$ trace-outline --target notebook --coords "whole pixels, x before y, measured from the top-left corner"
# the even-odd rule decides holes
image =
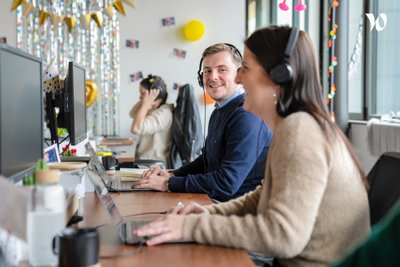
[[[145,171],[150,170],[148,169],[129,168],[120,168],[120,173],[121,181],[137,181],[141,179],[141,177]]]
[[[124,181],[120,179],[111,180],[109,176],[104,168],[102,163],[98,157],[90,142],[87,142],[85,145],[87,152],[90,156],[91,157],[91,161],[89,162],[89,166],[91,166],[98,172],[100,177],[104,184],[110,192],[122,192],[145,191],[155,191],[151,189],[147,189],[139,188],[141,189],[132,188],[133,183],[132,179],[131,181]]]
[[[100,200],[106,208],[112,220],[113,224],[109,225],[102,226],[98,228],[101,237],[107,236],[108,239],[118,237],[123,244],[130,244],[134,245],[143,244],[147,239],[143,237],[137,237],[132,235],[132,231],[150,222],[149,220],[140,220],[124,221],[112,198],[102,180],[98,172],[89,166],[89,168],[85,169],[86,175],[90,178],[94,185],[95,191]]]

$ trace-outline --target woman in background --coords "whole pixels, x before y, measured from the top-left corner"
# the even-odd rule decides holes
[[[141,159],[162,160],[165,166],[168,162],[168,155],[172,139],[171,128],[173,117],[173,104],[165,104],[168,96],[166,85],[161,77],[149,74],[149,76],[141,81],[139,89],[140,93],[139,101],[134,105],[129,113],[133,120],[131,128],[131,132],[138,137],[138,141],[135,156],[135,161]]]
[[[191,204],[173,208],[172,213],[134,231],[134,235],[141,236],[157,235],[146,242],[149,246],[172,240],[187,240],[205,244],[218,245],[240,248],[274,257],[274,266],[323,266],[343,256],[347,250],[353,247],[370,232],[370,225],[366,178],[355,156],[350,143],[336,125],[331,121],[326,108],[319,77],[319,71],[314,49],[307,33],[287,27],[271,27],[257,30],[246,40],[242,67],[236,77],[236,83],[242,83],[247,93],[244,108],[260,116],[270,127],[274,134],[266,165],[263,184],[254,191],[225,203],[206,206]]]

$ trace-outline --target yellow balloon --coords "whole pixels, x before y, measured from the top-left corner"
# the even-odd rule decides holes
[[[92,80],[87,80],[86,83],[86,106],[87,108],[93,105],[97,98],[98,91],[96,83]]]
[[[196,41],[202,38],[205,32],[205,27],[203,23],[201,21],[197,20],[191,20],[184,26],[183,30],[183,34],[186,40],[187,39],[189,41]]]

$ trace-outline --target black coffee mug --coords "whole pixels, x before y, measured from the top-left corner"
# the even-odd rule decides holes
[[[115,170],[115,169],[118,165],[119,164],[118,159],[114,156],[103,156],[102,159],[102,163],[106,171],[107,170]]]
[[[81,267],[94,265],[99,262],[99,236],[98,232],[96,228],[65,228],[60,234],[54,237],[52,246],[54,254],[59,255],[59,267],[68,267],[72,266]]]

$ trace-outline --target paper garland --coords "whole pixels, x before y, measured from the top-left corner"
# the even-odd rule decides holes
[[[328,79],[328,84],[329,92],[327,101],[328,109],[330,113],[331,120],[335,123],[334,100],[336,91],[335,78],[335,68],[337,65],[337,58],[335,55],[335,49],[336,31],[338,27],[338,24],[336,24],[336,9],[339,5],[339,1],[335,0],[331,0],[331,5],[328,12],[328,21],[330,22],[329,33],[328,48],[329,56]]]
[[[88,18],[93,18],[100,29],[103,27],[103,22],[102,15],[103,11],[108,17],[112,17],[112,12],[113,6],[116,11],[125,16],[126,15],[124,7],[122,1],[118,0],[114,1],[106,7],[101,10],[95,11],[91,13],[86,14],[82,14],[78,17],[70,16],[71,15],[66,16],[60,15],[53,12],[48,11],[49,7],[46,9],[37,5],[36,7],[31,3],[27,2],[27,0],[13,0],[11,7],[11,11],[13,11],[22,5],[24,9],[23,16],[24,18],[28,17],[30,14],[34,14],[38,13],[39,17],[39,26],[43,26],[46,21],[49,17],[52,19],[54,24],[57,24],[60,20],[65,22],[68,28],[70,33],[74,27],[77,19],[81,20],[83,19],[87,20],[85,25],[89,24]],[[135,0],[124,0],[127,4],[135,8],[136,6]]]

